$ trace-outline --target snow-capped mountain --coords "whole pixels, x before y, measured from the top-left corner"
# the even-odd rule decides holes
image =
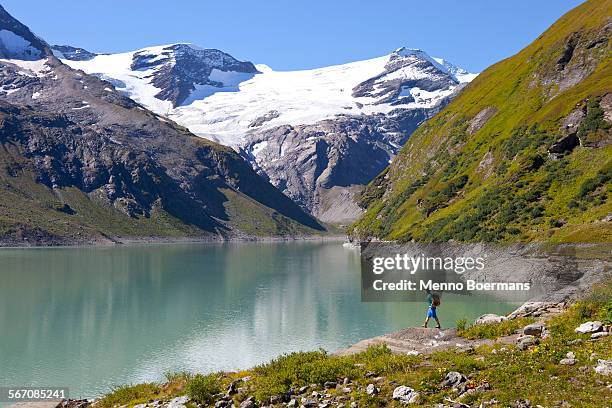
[[[257,235],[287,235],[324,230],[318,222],[262,177],[238,154],[231,149],[198,137],[163,117],[152,112],[117,90],[108,82],[64,65],[55,55],[85,60],[97,57],[84,50],[70,49],[54,50],[0,7],[0,164],[0,244],[57,244],[110,241],[127,236],[194,236],[215,239],[234,236]],[[208,64],[221,67],[232,62],[220,54],[206,54]],[[135,71],[146,70],[146,56],[137,55]],[[181,89],[174,75],[168,89]],[[240,69],[244,64],[231,65]],[[248,207],[248,214],[241,212]]]
[[[198,135],[232,147],[241,153],[262,174],[304,208],[326,221],[338,221],[338,214],[328,214],[324,208],[331,208],[328,202],[342,196],[349,207],[342,212],[342,222],[355,217],[359,212],[351,197],[385,167],[418,125],[440,109],[475,75],[417,49],[402,48],[382,57],[316,69],[296,71],[276,71],[265,65],[240,61],[218,50],[202,49],[189,44],[171,44],[117,54],[95,54],[68,46],[54,47],[54,53],[68,65],[108,81],[131,98],[157,113],[173,120]],[[363,160],[348,167],[357,147]],[[343,190],[331,195],[327,190],[339,187]],[[342,174],[340,163],[347,172]]]
[[[197,134],[237,148],[247,133],[253,130],[289,124],[295,125],[310,124],[342,114],[363,114],[388,113],[399,105],[406,109],[431,108],[453,93],[460,84],[471,80],[474,75],[443,61],[439,63],[421,50],[402,48],[388,55],[368,60],[311,70],[293,71],[275,71],[263,64],[255,66],[249,62],[241,62],[218,50],[200,48],[190,44],[173,44],[117,54],[94,54],[84,50],[66,46],[53,46],[56,56],[72,67],[108,80],[132,98],[158,113],[169,117]]]

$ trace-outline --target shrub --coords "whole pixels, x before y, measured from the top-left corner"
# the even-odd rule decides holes
[[[189,380],[187,387],[187,393],[191,399],[201,404],[206,404],[211,403],[214,399],[214,395],[219,393],[221,390],[217,373],[206,375],[198,374]]]
[[[466,330],[467,324],[467,319],[464,318],[456,320],[456,327],[457,331],[461,332]]]
[[[153,398],[160,393],[161,389],[159,385],[155,383],[142,383],[144,384],[131,385],[127,385],[113,388],[111,392],[103,397],[96,405],[100,407],[112,407],[118,405],[131,405],[147,401]]]
[[[458,334],[469,339],[494,339],[499,337],[511,335],[517,330],[535,321],[533,318],[518,318],[516,319],[506,320],[499,323],[495,323],[472,325],[463,330],[458,330]]]

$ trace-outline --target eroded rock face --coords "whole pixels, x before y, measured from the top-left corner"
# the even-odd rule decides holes
[[[497,111],[497,109],[493,107],[487,107],[479,112],[475,117],[471,119],[467,129],[467,131],[470,135],[475,133],[482,128],[491,117],[494,116]]]
[[[601,56],[607,52],[607,46],[612,30],[612,18],[598,32],[593,35],[582,35],[585,33],[578,31],[570,34],[559,48],[559,56],[554,67],[541,72],[540,83],[549,89],[548,94],[550,98],[576,85],[593,72]]]
[[[322,121],[312,125],[284,126],[252,133],[244,144],[243,157],[250,161],[258,172],[302,207],[323,221],[334,222],[349,222],[359,216],[363,210],[356,204],[356,197],[363,187],[385,168],[418,125],[431,116],[436,110],[417,109],[413,110],[399,110],[389,115],[346,116]]]

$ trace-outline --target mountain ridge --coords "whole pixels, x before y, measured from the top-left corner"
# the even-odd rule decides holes
[[[432,241],[501,241],[608,242],[611,238],[610,169],[610,140],[612,75],[611,64],[612,1],[588,1],[562,17],[532,43],[515,55],[493,65],[479,75],[444,109],[416,131],[393,162],[368,185],[360,200],[367,213],[349,230],[355,239],[370,239]]]

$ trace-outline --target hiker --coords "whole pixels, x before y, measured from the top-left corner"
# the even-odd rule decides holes
[[[426,319],[424,323],[423,327],[427,328],[428,323],[430,318],[434,318],[437,324],[435,328],[440,329],[441,327],[440,322],[438,318],[436,313],[436,309],[440,304],[440,297],[436,294],[432,294],[428,288],[427,291],[427,302],[429,306]]]

